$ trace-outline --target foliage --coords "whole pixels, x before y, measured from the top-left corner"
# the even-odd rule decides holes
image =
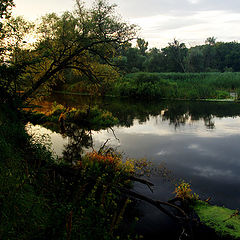
[[[114,117],[111,112],[104,110],[99,109],[97,106],[89,108],[77,109],[76,108],[66,109],[63,105],[59,104],[56,104],[53,108],[52,112],[48,115],[47,119],[54,122],[59,121],[60,117],[62,116],[66,122],[75,123],[83,127],[90,127],[95,130],[104,129],[108,127],[110,127],[118,123],[118,119]]]
[[[137,41],[137,45],[139,49],[141,54],[144,55],[146,54],[146,51],[148,47],[148,42],[145,42],[145,40],[140,38],[138,38]]]
[[[131,201],[119,194],[119,190],[124,186],[128,186],[130,182],[126,177],[130,174],[130,169],[122,163],[120,156],[112,152],[103,152],[101,153],[93,152],[87,154],[81,161],[77,163],[76,167],[81,169],[81,186],[84,187],[81,199],[79,203],[80,208],[75,210],[75,216],[73,219],[73,228],[71,234],[74,239],[114,239],[115,234],[119,234],[117,238],[122,239],[122,233],[116,231],[119,227],[123,218],[127,206]]]
[[[100,64],[96,63],[92,68],[95,72],[96,76],[98,76],[98,82],[92,82],[85,76],[83,76],[73,72],[71,75],[64,76],[65,81],[64,79],[65,84],[59,82],[53,89],[56,89],[68,92],[75,93],[83,93],[91,95],[97,95],[104,96],[108,93],[109,93],[113,90],[114,82],[119,78],[119,74],[116,69],[108,65],[104,64]]]
[[[131,232],[120,230],[124,228],[129,230],[124,224],[125,213],[131,201],[119,191],[124,187],[129,188],[131,184],[128,178],[133,172],[132,165],[123,162],[121,156],[111,151],[103,150],[99,153],[95,152],[89,153],[74,165],[70,165],[65,163],[58,164],[44,145],[44,139],[39,142],[33,141],[31,136],[27,134],[22,124],[16,122],[19,118],[5,107],[1,107],[0,116],[0,153],[1,189],[0,200],[1,204],[0,213],[0,239],[104,239],[108,240],[113,239],[132,239]]]
[[[15,7],[13,0],[1,0],[0,7],[0,19],[5,17],[9,17],[11,13],[10,10],[11,10],[14,5]],[[0,28],[1,30],[1,26],[0,24]]]
[[[232,239],[239,239],[240,235],[240,223],[239,225],[240,219],[238,211],[239,210],[231,210],[227,208],[223,207],[209,205],[208,203],[201,201],[196,201],[194,205],[192,206],[194,210],[198,215],[202,223],[211,228],[215,230],[220,237],[229,237]]]
[[[115,15],[115,5],[109,5],[105,0],[97,0],[89,10],[82,2],[76,0],[76,8],[74,12],[65,12],[61,17],[54,14],[49,14],[43,17],[40,23],[37,27],[38,31],[36,42],[33,48],[28,50],[27,54],[32,63],[25,67],[25,72],[22,76],[23,82],[31,82],[32,84],[25,85],[25,92],[22,97],[24,101],[36,91],[44,86],[48,89],[56,84],[57,81],[64,80],[64,72],[70,69],[77,75],[87,77],[89,81],[97,86],[101,84],[101,81],[109,82],[109,79],[113,79],[116,71],[114,67],[111,63],[116,51],[120,46],[134,37],[135,33],[135,26],[124,23]],[[104,93],[104,88],[100,90]],[[23,50],[20,54],[24,54]]]
[[[106,110],[101,110],[98,106],[90,107],[85,105],[84,107],[78,109],[73,107],[71,108],[69,107],[67,108],[60,104],[58,104],[55,101],[52,105],[51,111],[41,113],[41,109],[38,111],[30,112],[32,111],[24,111],[25,117],[33,123],[36,124],[45,124],[50,122],[59,124],[62,120],[67,124],[75,123],[77,125],[82,128],[88,128],[94,130],[106,129],[115,125],[118,124],[118,119],[112,115],[112,113]]]
[[[109,173],[115,172],[121,172],[122,176],[127,175],[133,174],[134,172],[134,165],[131,161],[127,160],[128,161],[123,162],[121,154],[117,153],[112,149],[104,149],[99,152],[94,151],[86,154],[85,159],[79,163],[83,165],[87,158],[87,164],[92,164],[94,165],[101,170],[104,169],[104,172],[111,172]]]
[[[49,214],[46,210],[49,206],[48,201],[35,189],[35,174],[37,171],[36,167],[48,157],[49,163],[52,161],[50,153],[46,151],[45,147],[39,144],[32,145],[30,142],[30,138],[25,131],[24,127],[21,123],[17,123],[17,116],[10,112],[5,108],[1,108],[0,141],[0,151],[1,191],[0,197],[1,205],[0,212],[1,210],[0,239],[32,239],[36,237],[40,237],[44,234],[41,233],[48,222]],[[32,163],[28,157],[30,153],[34,157],[31,159]],[[34,170],[34,161],[36,166]],[[30,167],[31,163],[33,166]]]
[[[190,184],[185,182],[186,181],[182,181],[180,184],[176,185],[175,191],[174,192],[176,195],[176,197],[182,199],[184,201],[189,200],[194,201],[192,200],[196,200],[200,197],[197,194],[193,193],[192,192],[191,186]]]
[[[25,40],[26,36],[30,33],[33,27],[33,24],[25,20],[21,17],[10,17],[3,22],[1,31],[0,32],[0,93],[2,102],[15,102],[15,104],[20,105],[19,101],[20,97],[19,92],[23,89],[25,84],[22,80],[21,76],[24,72],[26,65],[30,64],[30,60],[27,55],[24,49],[28,45]],[[22,53],[20,56],[20,52]]]
[[[124,96],[144,97],[148,97],[152,98],[157,97],[171,99],[206,99],[210,98],[217,99],[221,99],[230,98],[229,91],[235,91],[240,88],[240,82],[239,73],[228,73],[230,72],[222,73],[152,73],[141,72],[137,73],[131,74],[126,75],[123,79],[119,79],[119,80],[115,85],[115,93]]]
[[[136,47],[129,46],[124,48],[120,53],[120,59],[125,59],[120,65],[120,69],[124,72],[130,73],[135,72],[211,72],[223,72],[231,70],[232,71],[240,71],[240,66],[237,60],[239,58],[240,50],[240,45],[237,41],[227,42],[217,42],[215,37],[210,37],[206,39],[205,44],[187,48],[186,47],[185,43],[182,43],[175,39],[162,49],[154,48],[147,50],[148,45],[144,39],[138,39]]]

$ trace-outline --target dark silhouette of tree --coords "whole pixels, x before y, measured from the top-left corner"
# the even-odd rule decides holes
[[[137,47],[139,48],[141,55],[146,55],[146,52],[148,48],[148,41],[147,43],[144,39],[138,38],[137,41]]]
[[[167,61],[168,66],[169,64],[170,71],[177,72],[184,72],[186,71],[184,61],[188,51],[184,43],[180,43],[178,40],[174,39],[174,41],[170,43],[168,47],[162,49],[162,51]]]
[[[135,25],[129,25],[119,20],[115,13],[115,5],[109,5],[103,0],[97,0],[91,9],[87,9],[81,2],[77,0],[75,12],[66,12],[60,18],[55,14],[50,14],[42,18],[42,22],[39,28],[39,38],[34,50],[28,51],[28,56],[35,64],[29,66],[26,70],[28,75],[30,75],[32,83],[22,96],[22,101],[30,97],[42,86],[53,82],[55,78],[60,76],[65,69],[72,69],[80,74],[87,76],[91,82],[95,82],[99,84],[98,79],[99,73],[95,67],[100,64],[113,65],[113,59],[119,47],[134,38],[136,31]]]
[[[13,6],[15,6],[14,2],[12,1],[14,0],[1,0],[0,5],[0,18],[2,18],[9,17],[11,14],[11,10]]]
[[[216,39],[213,35],[213,37],[209,37],[205,40],[205,44],[207,44],[213,46],[217,43],[216,42],[217,37]]]

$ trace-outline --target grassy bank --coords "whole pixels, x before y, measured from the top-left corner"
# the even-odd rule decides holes
[[[218,101],[234,101],[240,93],[240,73],[232,72],[218,73],[213,73],[209,72],[205,73],[158,73],[138,72],[125,75],[110,86],[108,87],[104,93],[105,96],[112,96],[147,98],[175,99],[182,100],[195,100]],[[88,95],[92,93],[87,91],[88,87],[80,82],[76,83],[63,85],[61,91],[57,91],[58,93]]]
[[[27,134],[23,122],[25,120],[21,114],[15,111],[11,111],[8,106],[0,106],[0,165],[1,177],[0,186],[1,190],[0,199],[0,239],[75,239],[104,239],[108,240],[113,239],[131,239],[130,226],[133,222],[129,220],[127,228],[122,220],[126,217],[126,210],[130,204],[129,199],[120,192],[120,189],[124,187],[128,188],[132,185],[129,177],[134,171],[134,166],[130,163],[123,163],[120,155],[112,154],[104,152],[99,153],[95,152],[84,155],[81,160],[73,165],[64,161],[53,157],[46,143],[43,138],[35,138]]]
[[[193,206],[194,211],[199,215],[200,221],[208,227],[215,230],[219,237],[229,239],[239,239],[240,237],[240,220],[239,211],[237,210],[232,210],[227,208],[211,205],[205,202],[201,201],[196,201],[196,202]]]
[[[226,99],[235,98],[230,96],[230,92],[238,92],[240,88],[240,73],[146,73],[140,72],[138,73],[128,74],[121,79],[116,83],[115,88],[116,93],[122,96],[147,97],[155,97],[167,99],[188,99],[192,100],[201,99]]]

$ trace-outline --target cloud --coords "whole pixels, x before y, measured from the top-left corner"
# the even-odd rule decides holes
[[[75,2],[74,0],[50,0],[52,1],[46,0],[37,1],[29,0],[14,0],[16,6],[13,10],[14,15],[22,15],[26,18],[30,20],[34,20],[37,18],[39,18],[45,14],[55,12],[60,14],[64,12],[65,11],[69,11],[73,9]]]
[[[118,5],[117,10],[127,22],[138,24],[142,29],[139,36],[146,39],[149,43],[149,47],[164,47],[175,38],[186,43],[189,47],[198,44],[203,44],[206,38],[210,36],[215,36],[220,41],[227,41],[240,40],[240,36],[232,29],[238,29],[240,22],[240,1],[234,0],[180,0],[146,0],[108,0],[112,3],[116,3]],[[30,19],[34,19],[50,12],[62,13],[66,10],[73,10],[75,0],[43,0],[39,1],[25,0],[15,0],[16,5],[15,14],[22,15]],[[94,0],[84,0],[88,6],[92,4]]]
[[[200,1],[201,0],[187,0],[192,4],[198,4]]]
[[[148,41],[150,46],[163,47],[169,42],[176,38],[186,43],[190,46],[204,43],[205,39],[210,36],[216,36],[218,41],[231,41],[240,39],[239,34],[231,29],[237,29],[240,23],[240,15],[234,12],[218,11],[214,11],[197,11],[190,15],[184,16],[178,15],[174,16],[170,15],[159,15],[141,18],[132,19],[133,22],[138,24],[142,28],[141,35],[143,37]]]
[[[122,12],[129,17],[142,17],[151,16],[159,14],[170,15],[170,14],[185,15],[190,15],[194,12],[199,11],[225,11],[238,12],[239,14],[240,8],[240,1],[232,0],[224,1],[226,0],[180,0],[182,1],[176,0],[150,0],[146,1],[140,0],[113,0],[113,2],[117,4]]]

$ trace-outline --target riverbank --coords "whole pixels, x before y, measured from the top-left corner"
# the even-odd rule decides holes
[[[120,97],[128,97],[152,99],[157,98],[157,99],[186,100],[211,101],[237,101],[240,90],[240,73],[233,72],[217,73],[161,73],[135,72],[137,73],[126,74],[119,78],[105,89],[104,94],[105,96]],[[81,87],[77,87],[78,82],[71,84],[67,83],[61,86],[62,90],[57,92],[64,92],[67,94],[80,94],[84,95],[88,93],[87,88]],[[99,95],[103,95],[100,91]]]
[[[238,99],[240,84],[240,73],[234,72],[226,72],[222,73],[218,72],[214,73],[209,72],[203,73],[159,73],[137,72],[135,73],[125,74],[110,85],[106,86],[104,92],[99,92],[100,95],[110,96],[144,98],[150,99],[148,98],[188,100],[233,101]],[[91,85],[88,88],[76,79],[77,82],[63,84],[60,88],[64,93],[79,94],[87,94]]]
[[[133,121],[136,126],[136,120],[140,118],[142,123],[145,118],[149,120],[154,117],[148,117],[157,115],[161,113],[162,119],[164,121],[157,121],[154,119],[152,119],[156,128],[156,122],[162,123],[169,118],[173,121],[175,125],[180,122],[184,125],[188,125],[188,121],[191,117],[191,121],[195,121],[200,118],[205,117],[210,121],[209,116],[218,115],[221,117],[225,116],[235,116],[239,115],[239,109],[238,105],[229,103],[203,103],[193,102],[190,107],[189,102],[183,103],[185,102],[179,102],[165,103],[165,105],[162,103],[157,101],[158,105],[153,107],[153,103],[149,103],[149,106],[145,105],[140,108],[140,104],[134,106],[128,105],[124,102],[122,105],[118,102],[119,103],[114,103],[111,98],[111,104],[106,102],[100,105],[107,107],[112,110],[115,109],[114,112],[120,114],[117,116],[122,116],[122,118],[126,118],[126,122],[124,119],[120,119],[118,123],[116,121],[115,124],[119,125],[125,123],[121,126],[126,126],[126,129],[129,128],[131,122]],[[41,160],[41,165],[36,164],[38,168],[42,175],[38,175],[36,168],[33,172],[31,162],[36,158],[31,155],[31,153],[27,154],[26,148],[25,144],[20,146],[26,151],[22,152],[23,156],[21,161],[23,166],[26,166],[25,159],[27,159],[28,167],[28,171],[33,178],[34,179],[30,178],[30,186],[32,182],[34,182],[34,189],[36,188],[36,191],[41,193],[40,196],[42,197],[43,201],[47,201],[49,205],[46,206],[52,211],[51,206],[52,199],[54,200],[52,194],[61,195],[60,202],[60,207],[63,203],[71,206],[72,202],[69,199],[69,194],[73,197],[72,201],[75,197],[71,190],[77,191],[74,186],[73,188],[69,185],[63,185],[60,189],[58,184],[62,183],[60,182],[58,176],[68,181],[69,176],[71,175],[71,183],[75,181],[77,186],[83,186],[77,181],[80,179],[75,178],[75,170],[74,171],[74,176],[71,174],[73,169],[69,167],[69,163],[67,164],[59,165],[59,161],[61,161],[62,157],[58,158],[53,158],[53,161],[47,161],[48,163],[44,161],[49,158],[45,157],[45,160]],[[63,149],[67,149],[71,156],[75,157],[78,156],[73,154],[75,150],[79,153],[81,149],[83,142],[78,141],[82,138],[88,144],[88,140],[92,141],[87,133],[88,132],[83,132],[81,126],[77,126],[76,123],[72,124],[72,119],[78,120],[74,116],[77,112],[77,106],[71,106],[70,102],[66,105],[69,107],[68,112],[70,115],[66,117],[66,122],[70,121],[68,125],[72,127],[67,129],[63,134],[63,138],[66,138],[66,136],[70,139],[69,144]],[[181,169],[184,165],[187,159],[192,159],[192,152],[195,148],[197,150],[196,146],[202,143],[197,142],[197,138],[193,137],[190,141],[189,149],[190,153],[189,158],[184,152],[184,158],[181,157],[182,154],[180,150],[185,148],[189,145],[185,141],[183,136],[179,136],[180,142],[176,145],[179,145],[180,149],[176,147],[173,152],[177,155],[177,162],[180,163],[181,167],[176,166],[176,169]],[[145,132],[144,138],[141,138],[143,141],[145,138],[146,142],[143,144],[140,143],[140,138],[136,137],[134,135],[134,141],[132,141],[132,146],[136,148],[138,152],[141,157],[146,153],[146,148],[155,156],[159,156],[156,158],[162,158],[161,155],[158,155],[160,149],[167,151],[162,147],[157,145],[157,151],[155,154],[154,148],[150,147],[159,141],[155,138],[154,142],[148,139],[148,137]],[[55,124],[59,125],[59,118],[61,114],[65,112],[66,109],[61,105],[57,105],[54,101],[52,104],[53,109],[52,110],[52,115],[47,115],[51,118],[48,121],[54,120]],[[166,194],[164,183],[159,182],[155,183],[157,189],[159,187],[160,191],[162,195],[158,196],[159,197],[154,197],[157,201],[165,198],[169,195],[168,194],[174,192],[168,189]],[[38,183],[42,177],[45,179],[50,181],[51,188],[54,188],[58,189],[50,193],[50,189],[46,188],[40,184],[41,185],[40,189],[43,188],[45,192],[41,192],[38,187],[39,186],[35,187]],[[169,145],[168,135],[164,126],[169,126],[169,124],[161,124],[160,129],[164,130],[165,134],[163,138],[161,138],[161,142],[166,141],[167,145]],[[211,189],[209,178],[207,182],[209,192],[203,192],[208,195],[218,192],[215,185]],[[66,210],[61,210],[65,218],[59,213],[58,217],[62,217],[62,224],[65,220],[66,216],[69,216],[70,211],[64,212]],[[1,120],[1,125],[3,122],[5,123],[4,128],[5,128],[12,118],[8,117]],[[98,109],[97,113],[101,114],[98,116],[102,116],[107,117],[112,116],[103,111]],[[206,160],[207,155],[205,154],[199,163],[199,166],[204,166],[204,159]],[[15,128],[11,126],[10,128],[6,128],[6,132],[4,135],[4,139],[6,138],[8,130],[9,132]],[[153,221],[149,219],[150,231],[155,231],[155,230],[151,221]],[[205,185],[204,178],[199,181],[200,188]],[[66,197],[64,191],[67,191],[69,193],[67,195],[68,201],[64,200],[63,202],[62,198]],[[154,128],[152,134],[156,133],[160,134],[159,129]],[[16,143],[14,146],[16,152],[22,151],[20,148],[19,150]],[[16,116],[14,121],[12,120],[11,122],[22,119],[23,120],[21,116]],[[213,157],[219,159],[218,163],[218,167],[221,165],[221,158],[217,157]],[[211,138],[211,141],[206,144],[210,146],[210,150],[212,151],[211,143],[213,142]],[[192,170],[184,171],[185,172],[196,173],[196,170]],[[88,230],[89,232],[89,238],[91,234],[96,234],[92,230]],[[117,132],[117,137],[121,136],[121,140],[125,138]],[[85,118],[83,114],[79,121],[81,122]],[[11,140],[14,144],[14,137],[9,137],[9,142],[11,138]],[[124,149],[128,149],[130,143],[124,146]],[[190,165],[191,167],[190,161],[186,163],[189,170]],[[140,188],[140,193],[143,193],[145,195],[143,188]],[[72,218],[72,224],[75,224],[76,219]],[[96,175],[96,168],[94,171],[89,173]],[[48,218],[47,216],[42,224],[43,226]],[[149,198],[153,197],[151,192],[147,189],[150,194]],[[82,204],[80,197],[78,207]],[[192,176],[187,179],[193,179],[197,176]],[[58,211],[59,205],[53,209]],[[62,229],[62,233],[66,232],[66,228]],[[77,214],[74,209],[73,216],[78,217],[74,214]],[[202,236],[207,236],[205,235],[209,233],[206,231]],[[47,142],[43,142],[45,146],[48,146]],[[207,165],[208,167],[211,161],[207,161]],[[60,133],[61,129],[58,128],[57,132]],[[41,156],[44,156],[43,152],[40,151]],[[158,230],[160,224],[156,223]],[[81,177],[81,172],[76,177]],[[52,178],[55,173],[55,180],[53,184],[54,178]],[[74,100],[78,102],[79,99],[74,98]],[[217,127],[219,123],[214,121]],[[96,155],[98,159],[103,157]],[[164,159],[167,159],[167,155],[164,155]],[[195,156],[195,162],[197,159],[197,155],[193,155]],[[69,174],[65,175],[66,168],[68,173]],[[165,236],[169,236],[167,232],[165,232]],[[235,142],[230,141],[232,146]],[[193,131],[192,134],[196,131],[191,127]],[[224,140],[227,136],[224,133]],[[66,100],[61,97],[61,100],[65,101]],[[41,139],[39,134],[37,139]],[[46,167],[47,171],[42,167],[44,166]],[[34,216],[29,216],[34,220]],[[171,231],[171,226],[169,226],[169,231]],[[124,232],[128,234],[128,229]],[[208,126],[212,129],[213,125]],[[93,133],[96,137],[97,132]],[[16,132],[20,137],[22,135]],[[24,158],[26,153],[28,157]],[[170,164],[171,169],[171,161],[167,163]],[[37,173],[37,182],[35,179]],[[50,175],[50,177],[44,175],[46,174]],[[98,220],[103,219],[100,216]],[[140,129],[141,128],[137,128],[139,133]],[[222,123],[225,121],[222,119],[221,122]],[[177,135],[174,139],[178,139]],[[19,140],[20,142],[24,142],[23,140]],[[37,194],[33,192],[33,196]],[[95,209],[98,205],[94,205]],[[192,126],[196,125],[196,121],[193,125]],[[85,225],[86,229],[90,226],[86,226]],[[147,238],[144,239],[154,239],[145,237]],[[110,105],[113,103],[114,107]],[[81,114],[83,109],[81,107]],[[172,135],[170,130],[170,137]],[[202,134],[201,139],[204,138]],[[104,139],[108,138],[106,135]],[[50,174],[54,172],[53,176]],[[90,203],[85,202],[86,205]],[[53,218],[50,222],[55,220]],[[44,228],[41,230],[45,232]],[[129,110],[125,107],[128,106]],[[115,117],[115,114],[111,115]],[[55,119],[52,119],[53,115]],[[140,124],[139,126],[142,126],[141,122]],[[209,134],[212,131],[208,131]],[[219,134],[217,138],[219,140]],[[58,137],[58,143],[60,140]],[[145,146],[140,148],[139,146]],[[221,186],[225,186],[222,183]],[[45,194],[48,194],[47,198]],[[163,225],[163,227],[165,223],[165,219]],[[178,233],[176,230],[176,236]],[[150,143],[151,146],[149,146],[149,141]],[[208,153],[207,149],[205,152]],[[3,116],[7,114],[0,115]],[[136,139],[138,141],[136,144]],[[163,172],[164,174],[168,172]],[[162,213],[159,211],[160,215]],[[170,239],[175,239],[174,237]],[[173,142],[173,139],[170,140]],[[226,146],[226,143],[223,144]],[[102,175],[102,172],[99,173]],[[225,183],[226,176],[224,181]],[[228,193],[225,194],[228,196]],[[51,196],[51,199],[48,198]],[[90,104],[86,104],[87,106]],[[72,112],[70,108],[72,108]],[[224,114],[228,113],[228,115]],[[236,116],[234,119],[236,120]],[[2,133],[1,129],[0,133]],[[231,130],[231,134],[233,133]],[[236,143],[239,141],[235,141]],[[106,179],[108,182],[110,181]],[[196,228],[196,232],[198,231]],[[90,179],[91,181],[94,180]],[[229,152],[228,155],[229,158]],[[58,162],[58,164],[55,163]],[[69,188],[64,187],[70,187]],[[41,211],[40,214],[41,217]],[[125,217],[125,215],[122,216]],[[207,109],[207,114],[206,112]],[[94,157],[95,159],[95,154]],[[27,198],[26,201],[27,203]],[[51,231],[53,230],[48,230]],[[124,240],[123,236],[122,237]],[[176,124],[175,123],[176,120]],[[53,223],[52,224],[53,227]]]
[[[239,239],[240,237],[240,219],[239,210],[233,210],[223,207],[216,206],[214,205],[210,205],[209,203],[197,200],[192,206],[194,210],[200,219],[201,223],[214,230],[219,237],[219,238],[224,239]]]
[[[164,100],[162,101],[168,100],[185,101],[195,101],[216,102],[234,102],[238,103],[239,101],[233,98],[217,99],[211,98],[213,99],[191,99],[173,98],[156,98],[159,100]],[[73,95],[74,96],[94,96],[88,93],[75,92],[63,91],[53,91],[53,94]],[[117,98],[130,98],[127,96],[111,95],[107,94],[102,97]],[[134,98],[139,99],[139,97],[131,97]]]
[[[90,153],[82,157],[81,161],[77,161],[74,165],[53,155],[50,150],[51,144],[46,136],[31,136],[27,134],[24,124],[27,119],[19,112],[1,104],[0,109],[0,163],[1,179],[0,184],[1,190],[0,201],[1,199],[0,234],[1,239],[82,239],[132,239],[131,224],[134,224],[134,216],[129,216],[130,211],[128,209],[131,204],[129,199],[118,191],[121,188],[131,186],[131,182],[128,177],[132,169],[132,165],[122,163],[119,155],[108,155],[108,153]],[[126,226],[123,220],[128,216],[128,224],[130,225]]]

